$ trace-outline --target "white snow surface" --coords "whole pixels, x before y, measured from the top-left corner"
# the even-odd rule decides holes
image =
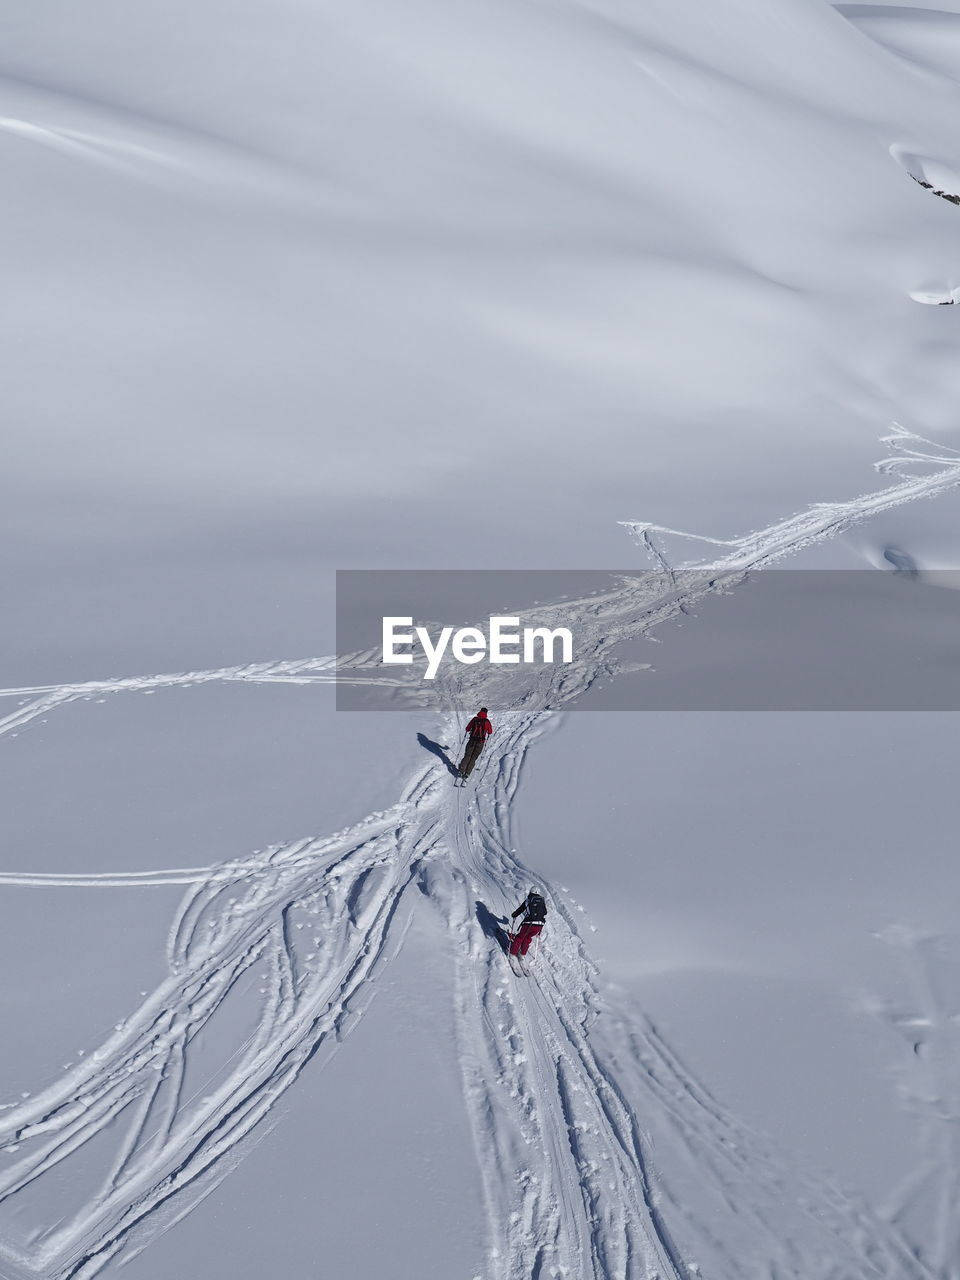
[[[552,694],[563,705],[588,682],[617,682],[624,642],[669,643],[668,620],[696,627],[698,600],[773,566],[911,568],[928,586],[952,585],[960,481],[958,319],[960,197],[960,9],[813,0],[402,0],[197,0],[193,5],[39,0],[5,15],[0,77],[6,425],[0,508],[7,525],[0,711],[4,1063],[0,1067],[0,1275],[10,1280],[324,1275],[479,1280],[956,1280],[960,1273],[958,865],[954,854],[955,717],[944,715],[550,713],[479,671],[444,687],[439,713],[334,712],[332,570],[347,567],[666,567],[692,570],[663,595],[635,584],[565,606],[588,638],[586,667]],[[510,973],[497,927],[534,883],[551,909],[528,979]],[[469,786],[453,788],[450,763],[477,698],[489,704],[497,730]]]

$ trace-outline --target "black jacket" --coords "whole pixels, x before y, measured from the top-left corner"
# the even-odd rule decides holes
[[[541,924],[545,923],[547,913],[545,901],[541,895],[531,892],[524,901],[512,914],[512,920],[523,913],[522,924]]]

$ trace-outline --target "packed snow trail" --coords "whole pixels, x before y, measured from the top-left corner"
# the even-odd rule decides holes
[[[569,919],[554,909],[542,938],[549,938],[530,981],[510,977],[500,945],[490,934],[486,903],[522,900],[533,877],[510,850],[510,808],[526,747],[536,736],[532,718],[500,719],[498,753],[484,761],[477,793],[452,802],[456,856],[450,868],[435,868],[431,895],[463,941],[458,959],[457,1020],[467,1100],[471,1108],[496,1245],[504,1276],[680,1276],[685,1268],[654,1206],[633,1115],[594,1056],[585,1030],[597,1001],[591,968]],[[449,881],[443,892],[438,882],[445,872]]]
[[[496,1247],[505,1263],[495,1276],[673,1277],[697,1267],[718,1280],[772,1276],[825,1280],[935,1276],[898,1227],[832,1182],[785,1158],[720,1106],[664,1042],[642,1013],[602,990],[571,915],[558,895],[550,893],[551,911],[531,980],[511,976],[493,932],[493,918],[520,901],[536,878],[517,858],[510,826],[511,804],[526,751],[551,722],[500,717],[497,754],[486,761],[474,796],[453,801],[457,859],[430,867],[430,895],[459,937],[457,1019],[465,1084]],[[648,1151],[662,1152],[656,1179],[650,1172]]]
[[[0,1112],[0,1211],[109,1131],[123,1135],[107,1174],[92,1186],[87,1165],[74,1181],[79,1201],[25,1239],[12,1240],[15,1218],[4,1229],[0,1266],[18,1277],[88,1280],[112,1258],[128,1257],[199,1202],[240,1159],[309,1060],[349,1035],[380,972],[401,946],[419,888],[451,927],[456,965],[456,1032],[489,1217],[489,1280],[565,1277],[574,1280],[673,1280],[706,1267],[712,1280],[922,1278],[934,1276],[897,1227],[826,1181],[786,1160],[719,1108],[644,1020],[601,989],[574,922],[557,896],[544,886],[552,910],[533,978],[511,977],[491,923],[536,880],[517,854],[509,819],[527,750],[555,719],[543,709],[567,703],[600,675],[616,673],[615,645],[648,632],[704,595],[735,584],[751,571],[881,511],[960,483],[960,456],[926,452],[918,438],[899,431],[890,441],[900,463],[934,470],[849,503],[822,505],[735,542],[726,557],[678,576],[628,579],[616,590],[557,608],[578,614],[585,655],[573,672],[553,672],[498,721],[496,744],[487,749],[467,790],[457,791],[436,759],[417,771],[397,804],[329,837],[295,841],[209,868],[83,875],[4,872],[0,881],[12,887],[185,884],[188,888],[168,935],[167,976],[97,1049],[39,1094]],[[1,692],[30,700],[0,722],[0,733],[11,733],[76,698],[221,680],[327,682],[335,677],[332,658]],[[219,1070],[198,1088],[187,1087],[193,1042],[219,1025],[218,1013],[245,999],[242,980],[255,968],[263,970],[253,1029],[239,1045],[225,1046]],[[465,705],[479,699],[498,707],[499,673],[483,676],[475,668],[442,685],[446,731],[459,738]],[[342,668],[377,669],[376,654],[351,655]],[[663,1144],[656,1177],[650,1164],[651,1135]],[[652,550],[651,527],[630,525]]]
[[[341,1038],[356,1019],[370,990],[370,979],[401,944],[407,918],[402,909],[404,890],[436,840],[428,823],[421,829],[403,819],[436,785],[426,772],[401,804],[327,840],[303,840],[262,852],[226,875],[219,867],[187,892],[168,935],[168,976],[104,1043],[50,1087],[0,1117],[0,1139],[13,1159],[0,1174],[0,1205],[58,1165],[123,1114],[128,1130],[107,1180],[80,1207],[34,1241],[30,1254],[5,1246],[5,1256],[44,1275],[91,1276],[142,1224],[161,1225],[157,1214],[174,1196],[203,1193],[203,1177],[230,1158],[323,1043]],[[223,1062],[219,1076],[207,1082],[202,1097],[182,1095],[190,1045],[234,994],[239,979],[255,966],[265,971],[256,1028]]]
[[[318,658],[255,663],[204,671],[0,689],[0,698],[20,698],[23,704],[0,719],[0,734],[14,734],[65,704],[125,691],[151,693],[161,689],[217,682],[328,684],[372,681],[404,698],[398,705],[435,709],[439,690],[461,708],[474,700],[496,706],[522,705],[525,710],[563,709],[599,679],[611,679],[623,669],[614,652],[619,644],[639,637],[686,610],[704,596],[736,586],[749,572],[765,568],[802,549],[835,536],[887,510],[960,486],[960,451],[936,445],[899,426],[883,440],[889,455],[873,465],[883,475],[906,471],[903,481],[845,502],[818,503],[785,520],[731,541],[684,533],[634,519],[620,522],[663,571],[626,578],[607,593],[518,613],[521,627],[530,619],[540,625],[577,621],[580,651],[574,664],[544,668],[538,685],[519,683],[513,667],[459,667],[454,677],[443,670],[430,687],[423,685],[424,657],[405,667],[384,667],[378,649]],[[673,536],[728,548],[727,554],[709,562],[674,566],[665,556],[655,535]]]

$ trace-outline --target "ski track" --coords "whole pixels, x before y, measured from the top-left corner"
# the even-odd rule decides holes
[[[0,883],[13,887],[187,886],[167,942],[167,976],[101,1045],[35,1096],[0,1110],[0,1214],[26,1191],[109,1132],[119,1138],[111,1161],[88,1179],[81,1203],[25,1241],[0,1243],[0,1270],[15,1280],[89,1280],[111,1260],[129,1258],[211,1193],[276,1117],[275,1105],[319,1050],[332,1054],[362,1015],[378,974],[399,951],[420,889],[450,925],[455,965],[454,1011],[466,1103],[472,1124],[489,1220],[489,1280],[671,1280],[705,1273],[716,1280],[865,1280],[945,1277],[957,1232],[942,1194],[932,1262],[909,1243],[907,1210],[927,1184],[956,1164],[956,1138],[930,1137],[928,1164],[879,1212],[780,1154],[721,1107],[673,1054],[643,1015],[603,989],[564,900],[544,884],[552,909],[529,979],[511,974],[492,922],[536,880],[517,853],[510,817],[527,750],[558,721],[546,708],[562,707],[599,677],[616,675],[615,645],[648,631],[707,593],[735,586],[747,573],[891,507],[960,485],[960,457],[897,427],[880,472],[921,471],[851,502],[823,504],[725,545],[725,556],[677,576],[653,535],[675,533],[635,521],[623,522],[664,571],[558,610],[576,608],[587,653],[574,669],[551,671],[510,703],[508,677],[471,668],[435,687],[443,699],[445,730],[458,740],[466,708],[481,700],[515,708],[499,718],[497,738],[464,790],[433,760],[415,773],[398,803],[332,835],[297,840],[213,867],[89,875],[0,872]],[[0,734],[16,732],[69,702],[117,693],[225,681],[329,683],[351,670],[377,671],[376,654],[265,663],[219,670],[1,690],[22,704],[0,720]],[[254,1027],[200,1087],[187,1087],[192,1045],[223,1009],[256,1002]],[[390,685],[411,689],[420,674],[407,668]],[[928,994],[927,1021],[950,1022]],[[945,1082],[949,1067],[940,1052],[933,1060]]]

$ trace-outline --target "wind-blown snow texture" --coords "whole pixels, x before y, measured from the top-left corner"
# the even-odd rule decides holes
[[[244,1280],[267,1273],[576,1280],[935,1280],[960,1277],[957,1065],[953,852],[912,783],[949,755],[951,730],[908,760],[884,755],[880,731],[863,730],[839,768],[853,795],[864,772],[884,778],[883,815],[902,817],[912,846],[881,855],[923,868],[910,911],[872,868],[865,814],[837,808],[830,849],[852,902],[869,899],[867,926],[841,895],[825,925],[796,886],[813,869],[768,862],[830,978],[844,1027],[879,1027],[859,1058],[831,1061],[834,1133],[798,1085],[819,1070],[824,1002],[741,1015],[751,985],[774,971],[801,989],[811,961],[759,940],[750,970],[723,925],[752,890],[742,849],[723,841],[725,813],[747,813],[748,843],[766,843],[775,805],[743,766],[691,838],[670,805],[692,805],[681,783],[637,766],[656,718],[609,717],[610,778],[585,781],[582,758],[558,751],[577,718],[543,711],[625,671],[624,642],[669,642],[668,622],[694,626],[696,601],[774,563],[871,564],[936,579],[955,558],[958,260],[960,10],[776,0],[539,3],[502,0],[239,4],[45,0],[6,20],[0,84],[8,444],[0,491],[19,556],[5,571],[4,760],[4,1095],[0,1100],[0,1273],[14,1280],[189,1274]],[[567,567],[622,563],[625,531],[645,564],[687,571],[666,591],[635,582],[562,608],[588,639],[583,664],[517,700],[508,678],[471,671],[442,689],[443,715],[333,716],[330,699],[331,649],[333,567]],[[552,909],[528,980],[509,972],[500,920],[536,881]],[[482,699],[498,728],[468,788],[450,785],[462,725]],[[664,886],[680,856],[714,877],[712,902],[687,885],[679,910]],[[844,967],[849,933],[896,961]],[[587,816],[588,848],[563,848],[573,810]],[[616,848],[617,805],[626,807],[633,844]],[[352,654],[348,665],[381,675],[374,654]],[[808,813],[824,798],[804,792],[786,802]]]

